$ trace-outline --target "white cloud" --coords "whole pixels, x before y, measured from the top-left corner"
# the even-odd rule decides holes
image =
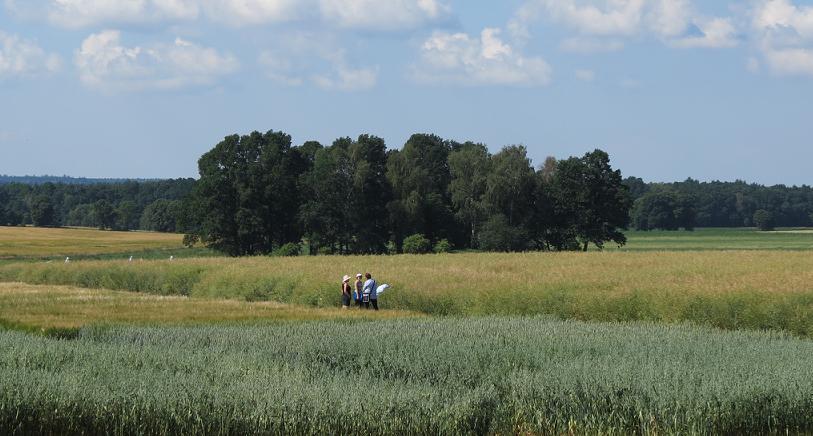
[[[518,9],[508,27],[516,38],[524,38],[529,35],[528,26],[541,18],[565,26],[577,35],[565,38],[560,47],[565,51],[588,53],[614,51],[623,48],[623,39],[650,35],[674,47],[731,47],[738,44],[736,28],[730,18],[711,18],[698,14],[690,0],[528,0]],[[688,30],[697,28],[702,35],[687,35]]]
[[[33,41],[22,39],[15,35],[9,35],[0,31],[0,78],[14,76],[21,77],[53,72],[57,71],[61,66],[61,60],[59,56],[55,54],[46,52]]]
[[[771,72],[778,75],[792,75],[813,76],[813,6],[798,6],[787,0],[767,0],[758,4],[754,11],[752,25],[756,34],[758,48],[766,65]]]
[[[259,64],[263,67],[268,78],[275,82],[290,86],[298,86],[304,83],[303,77],[297,73],[299,69],[289,57],[268,50],[262,52],[258,59]]]
[[[197,85],[208,85],[214,83],[218,77],[232,73],[239,67],[235,58],[227,54],[222,55],[212,48],[206,48],[178,38],[171,44],[157,44],[144,47],[139,46],[127,47],[122,45],[120,32],[113,30],[107,30],[89,36],[82,43],[80,50],[76,53],[75,62],[81,80],[85,85],[108,91],[152,89],[169,89]]]
[[[665,38],[676,37],[684,33],[693,19],[691,3],[687,0],[654,0],[647,3],[648,9],[645,14],[644,20],[648,29],[655,34]]]
[[[705,20],[697,20],[696,25],[702,35],[698,36],[689,36],[678,38],[672,41],[671,45],[682,48],[727,48],[737,46],[739,42],[736,28],[730,19],[722,18],[716,18]]]
[[[293,21],[304,17],[316,8],[312,1],[302,0],[201,0],[202,8],[208,18],[216,22],[225,22],[232,25],[255,25],[279,22]]]
[[[99,24],[146,23],[165,21],[189,20],[197,18],[199,12],[198,1],[192,0],[51,0],[48,4],[48,17],[52,22],[65,27],[76,28]]]
[[[802,75],[813,76],[813,50],[806,48],[767,48],[763,50],[763,56],[773,72],[780,75]]]
[[[576,78],[582,81],[588,82],[592,82],[595,78],[595,72],[591,70],[581,69],[580,70],[576,70],[575,74]]]
[[[380,30],[396,30],[419,27],[425,24],[438,21],[450,12],[449,6],[437,0],[320,0],[320,9],[325,21],[336,24],[340,27]]]
[[[551,79],[551,68],[541,57],[525,57],[500,38],[500,29],[486,27],[478,38],[462,33],[454,33],[436,32],[424,42],[421,48],[421,62],[413,68],[413,77],[420,82],[437,82],[474,85],[522,85],[535,86],[548,84]]]
[[[768,0],[762,2],[757,7],[754,16],[754,27],[760,31],[777,31],[788,30],[793,32],[799,36],[805,38],[813,38],[813,6],[804,6],[798,7],[787,0]]]
[[[343,63],[338,63],[329,74],[317,74],[312,77],[313,81],[321,88],[330,90],[355,91],[360,90],[371,89],[376,85],[378,72],[376,68],[352,68]]]
[[[544,0],[544,4],[547,11],[554,20],[561,22],[585,34],[600,35],[630,35],[635,33],[641,25],[645,0],[614,0],[605,2],[604,7],[591,4],[580,4],[572,0]]]
[[[289,86],[299,86],[309,83],[328,90],[354,91],[370,89],[377,85],[378,73],[378,66],[352,66],[345,51],[334,46],[334,38],[328,34],[300,33],[282,38],[278,43],[278,47],[265,50],[260,55],[258,61],[263,68],[268,78],[278,83]]]
[[[551,21],[563,24],[584,35],[631,35],[637,32],[643,21],[644,7],[647,0],[613,0],[595,1],[561,0],[529,0],[520,7],[509,25],[509,31],[518,36],[528,36],[528,25],[543,16]]]
[[[317,21],[333,27],[385,31],[396,31],[415,28],[439,21],[450,14],[451,8],[442,0],[204,0],[5,0],[7,10],[20,16],[45,17],[51,22],[62,27],[79,28],[94,26],[114,26],[134,24],[171,23],[194,21],[202,18],[211,21],[236,26],[303,21]]]
[[[624,42],[618,39],[587,37],[574,37],[572,38],[567,38],[561,42],[560,47],[564,51],[583,54],[588,54],[597,53],[618,51],[624,48]]]

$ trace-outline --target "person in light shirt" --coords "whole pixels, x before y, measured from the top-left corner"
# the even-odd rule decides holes
[[[367,272],[365,275],[366,280],[363,287],[363,298],[365,302],[365,306],[368,310],[372,306],[375,311],[379,310],[377,300],[377,285],[376,281],[372,277],[371,273]]]

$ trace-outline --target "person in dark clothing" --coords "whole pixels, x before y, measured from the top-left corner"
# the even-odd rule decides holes
[[[349,308],[351,300],[351,287],[349,283],[350,278],[347,274],[343,278],[341,288],[342,308],[345,309]]]

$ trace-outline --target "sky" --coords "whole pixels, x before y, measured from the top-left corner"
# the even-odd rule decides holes
[[[647,181],[708,180],[743,180],[764,184],[813,185],[813,0],[55,0],[0,0],[0,174],[130,178],[197,177],[197,159],[227,135],[279,129],[291,135],[295,145],[313,139],[329,145],[335,138],[370,133],[384,138],[389,148],[400,148],[412,133],[433,133],[452,140],[482,142],[494,153],[505,145],[524,144],[536,166],[548,156],[565,158],[601,148],[610,154],[614,167]]]

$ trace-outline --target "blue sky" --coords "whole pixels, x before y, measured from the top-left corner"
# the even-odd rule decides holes
[[[68,174],[89,177],[195,177],[197,159],[227,134],[273,129],[288,132],[296,144],[312,139],[328,144],[337,137],[370,133],[383,137],[390,148],[400,148],[412,132],[432,132],[451,139],[485,142],[494,153],[507,144],[524,144],[537,165],[547,156],[567,157],[602,147],[624,173],[651,181],[739,179],[769,184],[811,184],[813,97],[813,2],[797,0],[694,1],[685,0],[8,0],[0,0],[0,174]]]

